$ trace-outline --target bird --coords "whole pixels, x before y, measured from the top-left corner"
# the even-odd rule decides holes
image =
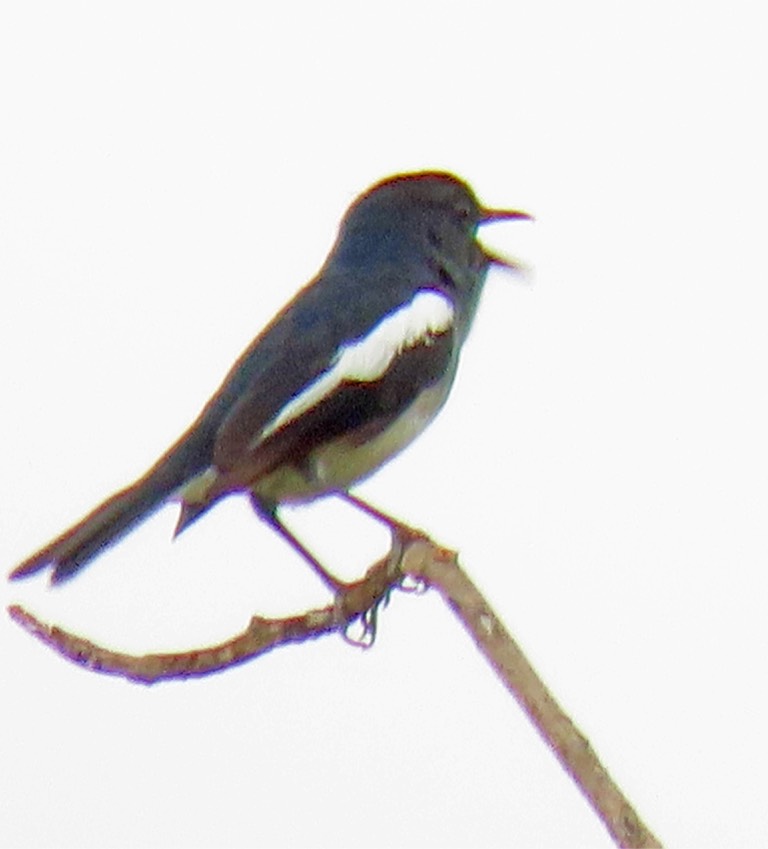
[[[305,503],[326,496],[339,496],[394,528],[398,523],[349,491],[407,446],[424,430],[444,404],[455,378],[460,351],[472,324],[487,274],[494,265],[520,270],[520,263],[493,253],[478,241],[479,226],[492,222],[533,218],[523,210],[483,208],[467,182],[444,170],[395,174],[378,182],[354,200],[341,221],[335,243],[319,272],[275,317],[240,356],[192,425],[140,479],[103,501],[85,517],[14,568],[9,577],[16,580],[49,568],[51,584],[68,580],[164,504],[175,501],[181,504],[175,537],[223,498],[235,493],[246,494],[258,516],[280,534],[335,593],[344,585],[284,525],[279,515],[281,505]]]

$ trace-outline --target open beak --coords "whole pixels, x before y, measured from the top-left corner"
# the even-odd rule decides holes
[[[523,211],[514,210],[488,209],[481,209],[480,225],[505,220],[523,220],[534,221],[535,217]],[[491,263],[504,267],[515,272],[525,272],[527,268],[525,264],[508,257],[503,256],[490,251],[483,246],[483,251],[485,255]]]
[[[480,223],[483,224],[503,220],[535,220],[533,216],[523,211],[513,210],[482,209],[481,214]]]

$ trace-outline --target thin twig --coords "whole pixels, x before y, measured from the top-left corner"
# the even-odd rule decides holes
[[[372,566],[360,581],[347,585],[330,606],[307,611],[297,616],[275,619],[253,616],[244,632],[220,644],[186,652],[135,655],[111,650],[54,625],[44,623],[20,606],[8,607],[9,615],[27,631],[67,659],[92,671],[124,677],[137,683],[152,684],[163,680],[205,676],[245,662],[283,645],[307,641],[332,632],[345,632],[359,619],[364,629],[375,628],[375,616],[370,615],[387,597],[402,576],[399,570],[403,547],[397,542],[389,555]],[[358,643],[364,646],[371,642],[364,637]]]
[[[94,671],[116,675],[147,684],[168,679],[204,676],[244,662],[282,645],[306,641],[335,631],[346,635],[351,624],[359,620],[372,638],[378,608],[407,575],[437,589],[447,602],[572,778],[595,810],[618,846],[633,848],[662,846],[642,821],[601,764],[589,742],[559,706],[496,615],[459,566],[456,552],[445,550],[419,534],[401,529],[388,556],[372,566],[361,580],[342,589],[333,605],[283,619],[270,619],[254,616],[245,632],[222,644],[188,652],[136,655],[114,652],[55,626],[46,625],[19,606],[9,607],[9,613],[20,625],[63,656]]]
[[[533,668],[519,647],[485,600],[460,567],[455,552],[438,549],[422,541],[416,541],[405,550],[402,567],[405,572],[437,589],[465,627],[506,686],[526,712],[545,741],[574,780],[601,819],[617,845],[623,847],[660,847],[661,843],[642,821],[601,763],[589,742],[560,707]]]

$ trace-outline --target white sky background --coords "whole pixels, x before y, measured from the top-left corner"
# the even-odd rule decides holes
[[[358,491],[461,552],[463,562],[650,826],[671,847],[768,845],[765,809],[768,508],[766,285],[766,59],[763,10],[757,3],[443,3],[394,4],[3,4],[0,21],[0,368],[2,398],[0,562],[3,572],[145,469],[192,420],[243,347],[322,262],[347,203],[374,181],[395,171],[445,167],[468,179],[486,205],[528,208],[539,221],[486,228],[485,241],[536,266],[532,287],[492,273],[451,401],[427,435]],[[374,651],[357,651],[336,638],[284,650],[209,679],[144,688],[71,666],[0,615],[0,844],[22,846],[610,846],[596,818],[438,598],[397,595],[383,615]],[[325,602],[324,589],[239,499],[229,499],[171,546],[175,512],[168,507],[65,587],[50,591],[44,578],[2,587],[1,603],[23,602],[39,615],[109,645],[138,652],[202,646],[240,632],[252,613],[280,614]],[[351,576],[375,558],[367,524],[328,504],[289,517],[321,556]]]

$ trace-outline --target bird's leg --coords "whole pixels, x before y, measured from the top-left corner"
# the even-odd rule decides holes
[[[392,544],[390,554],[390,562],[399,564],[402,558],[405,543],[424,536],[423,533],[405,524],[371,505],[365,501],[347,491],[338,491],[337,495],[349,503],[388,527],[392,536]],[[406,592],[421,593],[425,591],[426,585],[422,579],[410,579],[406,576],[399,582],[400,589]]]
[[[422,535],[419,532],[395,518],[372,506],[372,505],[347,491],[338,491],[337,495],[370,516],[388,527],[391,531],[393,535],[399,539],[407,539]]]
[[[257,514],[265,521],[310,565],[313,570],[332,592],[335,596],[345,589],[346,585],[326,570],[313,554],[290,531],[279,519],[276,512],[276,506],[262,503],[255,495],[251,494],[250,499],[252,505]]]

